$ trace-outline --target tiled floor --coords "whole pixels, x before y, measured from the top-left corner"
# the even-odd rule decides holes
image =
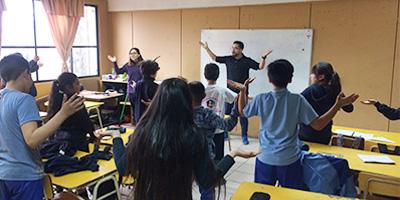
[[[248,159],[240,158],[235,158],[235,164],[228,172],[225,176],[225,178],[227,181],[226,185],[226,189],[223,187],[221,187],[220,196],[221,194],[221,200],[230,199],[230,198],[239,186],[241,182],[247,181],[254,182],[254,176],[255,158]],[[250,150],[257,150],[259,145],[258,139],[249,139],[250,144],[245,146],[241,141],[241,137],[237,136],[231,136],[231,143],[232,149],[239,148]],[[201,198],[197,187],[194,183],[193,194],[193,199],[197,200]],[[227,140],[225,143],[225,153],[229,152]],[[226,192],[226,198],[224,197]]]
[[[226,181],[226,187],[221,186],[220,193],[220,200],[230,199],[230,198],[239,186],[241,182],[248,181],[253,182],[254,176],[255,158],[247,159],[239,158],[235,158],[235,164],[228,172],[225,176]],[[241,137],[237,136],[232,136],[231,143],[232,149],[239,148],[250,150],[258,150],[258,139],[249,139],[250,145],[242,145]],[[200,200],[200,194],[197,186],[194,182],[193,187],[193,200]],[[127,199],[126,194],[130,192],[126,187],[122,192],[123,199]],[[228,142],[226,140],[225,145],[225,153],[229,152],[228,146]]]

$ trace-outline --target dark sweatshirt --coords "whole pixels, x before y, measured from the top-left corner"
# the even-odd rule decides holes
[[[336,96],[330,94],[330,87],[325,85],[317,84],[313,84],[306,89],[301,93],[306,99],[317,113],[320,117],[321,116],[331,109],[336,102]],[[314,130],[310,125],[300,124],[299,135],[301,140],[311,142],[325,144],[329,144],[332,134],[332,130],[333,121],[330,121],[330,123],[320,131]],[[353,104],[342,107],[345,112],[352,112],[354,109]]]
[[[147,108],[147,106],[140,101],[142,100],[147,101],[151,101],[155,95],[158,88],[158,84],[154,82],[156,80],[153,78],[144,78],[138,82],[135,88],[135,91],[133,95],[133,100],[135,104],[134,106],[134,110],[135,122],[138,123],[142,115],[143,115]]]
[[[77,112],[64,121],[61,126],[57,130],[54,139],[58,140],[67,141],[71,143],[75,148],[79,150],[88,152],[88,143],[93,141],[95,137],[94,132],[95,129],[93,124],[89,117],[88,113],[86,109],[87,108],[83,108]],[[89,141],[86,136],[88,132],[91,136]]]
[[[378,112],[382,113],[384,116],[390,120],[399,120],[400,118],[400,108],[397,109],[391,108],[388,106],[384,104],[377,102],[375,105],[376,109],[377,107]]]

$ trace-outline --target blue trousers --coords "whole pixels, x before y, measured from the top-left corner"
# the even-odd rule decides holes
[[[302,190],[307,190],[307,187],[304,182],[302,165],[301,164],[300,159],[293,163],[289,165],[285,166],[275,166],[266,164],[258,160],[257,157],[255,168],[255,182],[258,183],[271,185],[275,185],[276,181],[279,181],[279,184],[283,187]]]
[[[0,180],[0,200],[23,200],[27,199],[32,200],[43,200],[43,190],[44,186],[43,184],[43,180],[31,181],[10,181]]]
[[[242,139],[246,139],[247,141],[248,123],[248,118],[244,117],[240,117],[239,120],[240,121],[241,129]],[[232,103],[233,104],[225,103],[225,114],[230,115],[233,107],[235,105]]]

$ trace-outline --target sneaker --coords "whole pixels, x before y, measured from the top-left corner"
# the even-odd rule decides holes
[[[248,139],[247,138],[243,138],[242,141],[244,145],[248,145],[249,143]]]

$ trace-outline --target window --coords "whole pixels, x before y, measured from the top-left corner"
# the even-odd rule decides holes
[[[52,38],[51,32],[47,17],[41,1],[33,0],[5,0],[7,10],[3,12],[3,27],[1,53],[1,57],[17,52],[21,53],[27,60],[33,59],[35,55],[39,55],[42,66],[39,71],[32,74],[32,78],[36,81],[46,81],[56,79],[62,71],[62,60],[58,53]],[[71,71],[80,77],[99,76],[99,57],[97,27],[97,7],[92,5],[85,5],[84,12],[84,16],[80,21],[68,63]]]

